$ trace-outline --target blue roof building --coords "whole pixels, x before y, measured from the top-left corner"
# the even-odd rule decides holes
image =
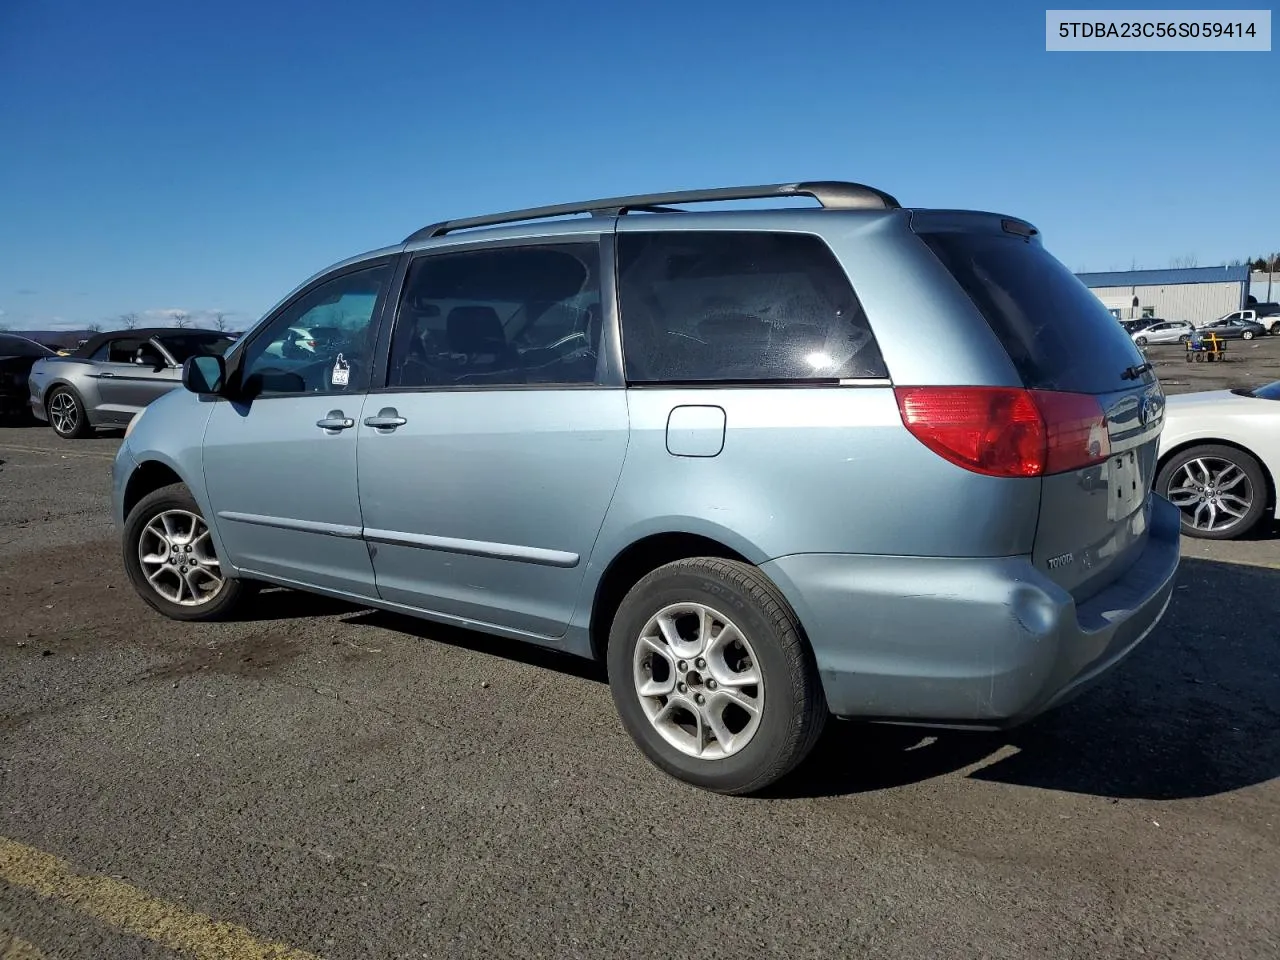
[[[1248,264],[1235,266],[1203,267],[1105,272],[1084,272],[1077,275],[1118,319],[1157,318],[1167,320],[1184,320],[1200,325],[1245,307],[1248,298],[1250,274]]]

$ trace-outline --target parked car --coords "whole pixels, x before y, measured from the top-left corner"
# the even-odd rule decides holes
[[[1132,334],[1158,321],[1152,318],[1144,318],[1140,319],[1125,319],[1119,320],[1119,323],[1126,333]]]
[[[667,773],[716,792],[751,793],[783,776],[808,754],[829,716],[986,728],[1014,725],[1068,700],[1114,666],[1156,626],[1169,599],[1179,557],[1179,511],[1151,491],[1164,397],[1149,364],[1093,294],[1043,247],[1038,229],[1014,216],[904,208],[889,194],[860,184],[824,182],[623,197],[444,222],[315,274],[226,352],[188,359],[183,384],[134,419],[114,463],[114,509],[127,574],[144,601],[175,621],[227,618],[259,583],[285,585],[603,660],[622,724],[649,759]],[[299,363],[274,355],[274,347],[322,313],[346,318],[345,340]],[[682,204],[784,197],[816,199],[821,208],[671,212]]]
[[[1247,309],[1226,315],[1223,320],[1238,320],[1257,323],[1264,327],[1269,335],[1275,335],[1280,334],[1280,307],[1270,303],[1256,304]]]
[[[149,403],[181,385],[181,366],[190,355],[219,353],[236,341],[234,337],[219,332],[178,328],[152,328],[101,333],[84,342],[70,357],[51,356],[34,362],[28,377],[30,411],[41,421],[47,421],[58,435],[66,439],[83,438],[99,427],[121,427]]]
[[[1181,510],[1183,532],[1190,536],[1211,539],[1236,539],[1249,533],[1266,515],[1280,519],[1280,509],[1276,497],[1276,481],[1280,476],[1280,381],[1274,381],[1262,387],[1198,392],[1168,397],[1165,428],[1161,436],[1156,490]]]
[[[1263,325],[1255,321],[1243,319],[1236,315],[1229,315],[1212,322],[1198,327],[1197,332],[1202,335],[1212,334],[1221,339],[1238,339],[1251,340],[1256,337],[1266,335],[1268,329]]]
[[[17,415],[25,416],[29,408],[29,397],[28,378],[32,365],[40,359],[55,355],[52,351],[40,344],[24,337],[0,332],[0,415],[7,418]]]
[[[1186,321],[1156,321],[1151,325],[1140,329],[1132,333],[1132,338],[1137,345],[1158,344],[1184,343],[1190,340],[1196,329],[1192,324]]]

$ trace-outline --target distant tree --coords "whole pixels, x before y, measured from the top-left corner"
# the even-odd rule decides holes
[[[1263,258],[1258,258],[1251,261],[1250,266],[1251,271],[1256,272],[1264,272],[1268,270],[1268,262]]]
[[[1170,268],[1193,268],[1198,266],[1198,258],[1193,253],[1188,255],[1171,258],[1170,263]]]
[[[224,312],[219,311],[214,313],[213,320],[214,328],[221,332],[225,332],[228,328],[228,323]]]
[[[174,311],[171,315],[171,321],[173,326],[179,329],[184,329],[190,326],[191,322],[189,314],[183,311]]]
[[[124,329],[131,330],[136,328],[139,322],[139,319],[136,313],[126,313],[119,318],[121,325]]]
[[[102,332],[102,324],[98,322],[94,322],[86,325],[86,330],[92,333],[98,333]]]

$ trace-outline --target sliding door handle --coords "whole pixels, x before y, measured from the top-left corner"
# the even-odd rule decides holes
[[[394,407],[385,407],[375,416],[366,417],[362,422],[367,426],[383,430],[392,430],[408,422],[405,417],[400,416]]]

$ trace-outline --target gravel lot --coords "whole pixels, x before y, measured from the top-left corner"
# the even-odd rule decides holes
[[[1189,542],[1175,600],[1162,626],[1103,687],[1010,735],[943,735],[834,723],[813,758],[784,791],[765,799],[727,799],[689,789],[649,768],[619,727],[603,678],[590,666],[498,640],[281,591],[263,594],[251,622],[186,628],[149,612],[125,582],[108,516],[109,466],[118,438],[62,443],[45,427],[0,429],[0,958],[305,957],[824,956],[1070,958],[1126,957],[1247,958],[1280,957],[1280,533],[1272,527],[1243,544]],[[1150,350],[1171,392],[1280,378],[1280,338],[1232,347],[1233,363],[1185,364],[1177,347]]]

